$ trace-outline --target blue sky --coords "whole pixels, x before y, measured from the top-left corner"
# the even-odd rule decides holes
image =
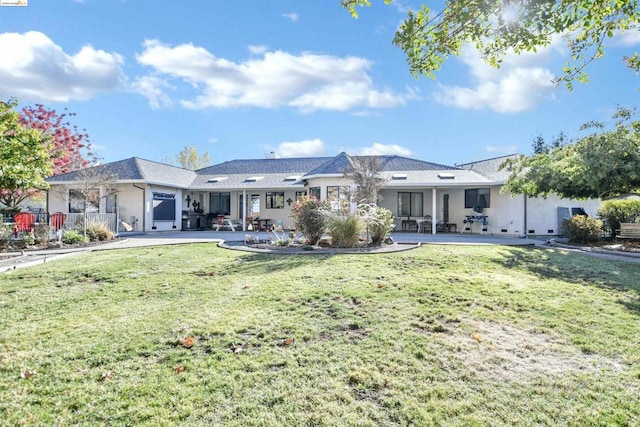
[[[260,158],[273,151],[281,157],[330,156],[345,151],[351,154],[397,154],[450,165],[519,152],[530,155],[532,139],[539,133],[549,140],[563,130],[571,137],[578,137],[580,125],[589,120],[607,120],[617,105],[636,107],[640,80],[620,60],[638,49],[640,35],[637,31],[610,40],[605,58],[589,66],[590,84],[577,84],[573,91],[551,84],[551,78],[561,72],[567,54],[560,39],[538,54],[508,57],[500,71],[486,66],[472,49],[466,48],[461,56],[447,62],[434,80],[410,76],[403,53],[392,45],[393,34],[409,8],[418,8],[423,2],[401,1],[385,7],[381,0],[362,10],[355,21],[337,0],[287,1],[254,1],[28,0],[27,7],[0,7],[0,99],[18,97],[24,105],[39,103],[61,112],[65,107],[77,114],[72,123],[87,129],[97,154],[106,162],[135,156],[157,161],[176,155],[185,145],[194,145],[200,153],[209,152],[214,163],[233,159]]]

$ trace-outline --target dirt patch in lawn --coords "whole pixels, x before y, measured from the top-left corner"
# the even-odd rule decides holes
[[[504,324],[482,321],[465,321],[465,327],[459,327],[445,337],[453,344],[458,356],[468,368],[472,369],[482,377],[493,380],[520,381],[542,376],[601,370],[623,371],[623,365],[620,361],[593,354],[585,354],[578,348],[559,338],[544,333],[528,331]]]

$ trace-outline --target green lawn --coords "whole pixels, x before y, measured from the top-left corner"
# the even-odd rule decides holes
[[[416,425],[640,425],[640,264],[604,260],[577,254],[516,247],[427,246],[414,251],[380,255],[333,255],[273,256],[227,251],[210,244],[97,252],[0,275],[0,425],[62,425],[75,424],[136,425]]]

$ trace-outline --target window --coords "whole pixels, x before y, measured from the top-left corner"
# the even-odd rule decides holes
[[[306,191],[297,191],[295,194],[295,200],[298,201],[304,196],[306,196]]]
[[[266,209],[284,209],[284,192],[266,192]]]
[[[249,203],[246,208],[247,210],[246,212],[248,217],[258,218],[260,214],[260,194],[251,194],[249,198]],[[239,194],[238,198],[239,208],[239,215],[242,216],[244,207],[244,198],[242,194]]]
[[[69,213],[83,213],[86,205],[86,212],[99,212],[99,190],[89,190],[86,194],[79,190],[69,189]]]
[[[405,217],[411,216],[414,217],[419,217],[423,216],[423,193],[419,192],[398,192],[398,209],[397,207],[398,216]]]
[[[474,208],[475,206],[479,206],[483,208],[490,208],[490,188],[481,188],[479,189],[471,189],[465,190],[465,208]]]
[[[309,190],[309,195],[317,200],[320,200],[321,196],[321,194],[320,187],[311,187]]]
[[[117,194],[109,194],[106,198],[106,213],[116,213],[117,209]]]
[[[350,190],[348,186],[327,186],[327,199],[330,203],[333,210],[337,210],[339,209],[349,211],[349,196]]]
[[[210,213],[216,215],[230,215],[230,192],[217,192],[215,193],[210,193]]]

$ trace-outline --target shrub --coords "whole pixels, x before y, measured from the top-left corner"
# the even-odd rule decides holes
[[[568,237],[571,242],[580,243],[586,243],[595,242],[601,239],[603,230],[603,224],[601,220],[581,215],[576,215],[569,219],[565,219],[562,224],[562,229],[565,236]]]
[[[0,223],[0,250],[5,250],[8,246],[11,237],[13,233],[13,228],[9,225]]]
[[[294,204],[291,216],[294,221],[294,226],[306,239],[308,244],[313,245],[317,244],[325,230],[325,218],[321,212],[320,207],[320,202],[312,196],[303,196]]]
[[[87,238],[79,232],[76,230],[67,230],[63,232],[62,241],[65,244],[71,244],[85,243],[87,242]]]
[[[20,235],[20,240],[24,247],[27,248],[35,244],[36,239],[33,231],[28,231],[30,232],[22,232]]]
[[[96,222],[91,224],[87,227],[86,234],[90,241],[98,241],[113,240],[113,234],[104,223]]]
[[[358,246],[360,234],[363,228],[360,218],[354,215],[337,215],[329,218],[328,232],[332,239],[332,246],[338,248],[349,248]]]
[[[34,233],[35,243],[40,245],[44,245],[48,243],[49,239],[50,232],[50,228],[48,224],[44,223],[37,223],[34,228]]]
[[[620,230],[620,223],[627,222],[635,222],[640,216],[640,199],[627,199],[625,200],[607,200],[602,203],[598,210],[598,215],[602,220],[605,229],[609,231],[612,238],[615,234],[615,230]]]
[[[359,206],[359,214],[363,219],[366,225],[372,245],[381,245],[393,229],[393,214],[389,209],[368,205]]]

